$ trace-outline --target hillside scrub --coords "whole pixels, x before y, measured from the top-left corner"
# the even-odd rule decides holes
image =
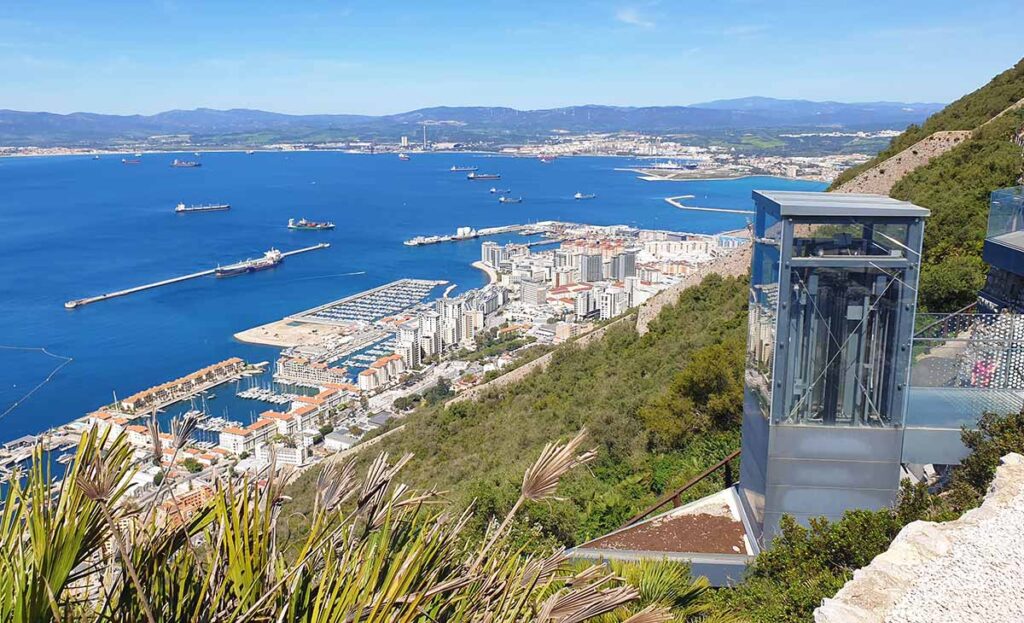
[[[1010,140],[1024,123],[1024,108],[1007,114],[976,132],[974,137],[906,176],[893,187],[892,196],[928,208],[932,215],[926,220],[919,302],[923,309],[935,312],[953,311],[975,300],[978,290],[984,285],[986,268],[980,256],[987,227],[989,194],[996,189],[1015,185],[1022,166],[1020,147]]]
[[[957,130],[974,130],[1000,113],[1024,97],[1024,58],[1013,67],[1001,73],[976,91],[962,97],[930,117],[920,126],[912,124],[901,134],[893,139],[888,147],[864,164],[848,169],[838,176],[829,189],[834,190],[860,173],[873,167],[890,157],[908,148],[915,143],[938,131]]]

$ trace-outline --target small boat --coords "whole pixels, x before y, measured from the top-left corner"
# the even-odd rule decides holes
[[[75,453],[66,453],[62,454],[56,459],[58,463],[66,465],[72,461],[75,457]]]
[[[501,178],[500,174],[481,173],[471,172],[467,176],[467,180],[496,180]]]
[[[410,159],[409,155],[404,153],[399,153],[398,156],[399,160],[404,161],[409,161]]]
[[[135,159],[136,158],[141,158],[143,154],[140,152],[138,152],[134,154]]]
[[[141,163],[141,160],[137,158],[131,159],[126,158],[122,158],[121,163],[127,165],[137,165]]]
[[[574,200],[585,200],[592,199],[596,198],[596,194],[588,193],[577,192],[574,196]]]
[[[538,158],[540,162],[545,164],[549,164],[555,160],[557,156],[549,155],[539,155]]]
[[[256,152],[253,150],[247,150],[244,152],[248,155],[252,155]]]
[[[204,398],[207,400],[212,400],[217,398],[217,397],[216,393],[208,393],[210,394],[205,394]]]
[[[511,189],[501,189],[494,187],[493,186],[490,190],[491,195],[492,194],[507,194],[511,192]]]
[[[93,155],[92,159],[95,160],[99,160],[100,158],[100,156],[98,155]]]
[[[522,197],[515,198],[507,196],[502,196],[497,200],[501,203],[508,204],[517,204],[522,202]]]
[[[326,230],[335,228],[335,224],[332,222],[322,222],[310,221],[304,218],[300,218],[299,220],[289,219],[288,224],[288,229],[299,230]]]
[[[474,172],[478,170],[478,167],[474,166],[459,166],[453,165],[450,169],[451,172]]]

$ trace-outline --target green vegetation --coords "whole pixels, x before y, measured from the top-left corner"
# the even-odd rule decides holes
[[[187,457],[180,462],[181,466],[190,473],[197,473],[203,470],[203,466],[196,459],[191,457]]]
[[[973,138],[908,175],[893,187],[892,196],[929,208],[932,213],[926,224],[920,291],[920,304],[924,309],[941,312],[955,310],[973,301],[984,283],[986,267],[980,258],[987,225],[989,195],[993,190],[1014,185],[1021,171],[1021,149],[1010,140],[1024,123],[1024,108],[1007,114],[978,130]],[[1020,81],[1024,90],[1024,75]]]
[[[1024,58],[1013,67],[999,74],[984,86],[952,103],[941,111],[931,116],[920,126],[912,125],[902,134],[894,138],[888,147],[866,163],[843,172],[833,183],[832,188],[836,188],[861,172],[874,166],[937,131],[962,130],[973,130],[988,121],[1007,108],[1024,97]]]
[[[893,539],[905,525],[915,520],[948,521],[979,504],[993,477],[1000,458],[1011,452],[1024,453],[1024,413],[1001,416],[986,414],[981,418],[978,431],[965,431],[961,437],[971,453],[952,473],[948,486],[934,494],[923,486],[904,484],[898,504],[893,509],[848,511],[840,521],[813,520],[808,528],[801,527],[788,517],[781,523],[781,534],[773,541],[772,546],[758,557],[744,581],[732,590],[716,592],[715,600],[721,609],[742,612],[751,623],[793,623],[811,621],[813,609],[826,597],[830,597],[850,579],[855,570],[865,566],[876,556],[886,550]]]
[[[470,512],[441,512],[430,493],[420,494],[395,481],[408,456],[392,464],[384,454],[372,462],[364,480],[356,479],[353,465],[332,464],[321,473],[312,506],[302,509],[309,517],[309,531],[287,558],[278,547],[279,518],[288,501],[281,493],[281,479],[270,472],[263,487],[244,480],[217,489],[202,507],[193,512],[183,510],[172,495],[166,518],[152,511],[164,502],[158,492],[143,510],[124,502],[134,471],[133,453],[124,434],[114,439],[93,429],[85,434],[62,484],[53,493],[40,446],[26,480],[12,479],[0,511],[0,623],[182,622],[382,623],[575,621],[640,623],[683,622],[727,623],[734,618],[711,613],[707,581],[690,581],[687,567],[669,563],[594,565],[570,564],[562,551],[530,555],[513,543],[507,530],[518,509],[552,499],[564,475],[594,459],[582,432],[565,444],[548,445],[525,473],[515,507],[482,539],[463,538]]]
[[[488,391],[479,400],[460,402],[450,406],[424,404],[403,420],[406,428],[375,445],[393,454],[415,453],[404,476],[414,487],[444,490],[457,508],[475,501],[477,517],[469,527],[474,534],[482,534],[491,516],[502,516],[515,502],[518,477],[530,458],[548,441],[587,425],[600,451],[589,472],[576,473],[565,482],[566,503],[554,507],[538,506],[525,510],[514,532],[533,536],[539,526],[541,543],[575,544],[611,530],[662,495],[731,453],[739,444],[737,420],[741,411],[741,370],[746,322],[746,281],[713,276],[682,294],[677,305],[666,307],[643,337],[637,334],[630,319],[609,328],[605,336],[583,347],[572,345],[556,349],[546,370],[529,374],[523,381]],[[288,491],[300,508],[308,504],[315,492],[315,474],[306,474]],[[711,478],[687,493],[689,500],[720,490],[723,479]],[[685,419],[690,435],[670,435],[665,432]]]
[[[973,136],[960,145],[909,174],[892,188],[891,195],[896,198],[911,201],[933,211],[927,221],[919,293],[919,304],[924,311],[944,312],[953,311],[973,302],[984,283],[987,269],[980,256],[987,224],[989,194],[996,189],[1015,185],[1022,171],[1021,149],[1011,140],[1024,124],[1024,109],[1019,109],[992,120],[1000,113],[1024,97],[1024,59],[978,90],[958,100],[931,117],[921,127],[912,125],[875,158],[863,165],[843,172],[832,185],[833,189],[860,173],[937,131],[948,130],[975,130]]]

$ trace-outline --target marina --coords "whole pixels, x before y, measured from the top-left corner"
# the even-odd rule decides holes
[[[163,280],[96,296],[70,300],[63,305],[67,309],[75,309],[90,304],[156,288],[216,274],[220,267],[215,268]],[[329,243],[319,243],[319,244],[306,247],[287,252],[280,253],[281,258],[330,247]]]
[[[448,284],[445,281],[412,279],[401,279],[288,317],[287,320],[305,322],[331,324],[372,323],[387,317],[396,315],[423,301],[435,287]]]

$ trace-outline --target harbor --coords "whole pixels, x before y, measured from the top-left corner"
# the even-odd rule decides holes
[[[198,278],[217,274],[221,266],[210,269],[188,274],[130,288],[90,297],[70,300],[63,305],[67,309],[74,309],[94,303],[124,296],[148,290],[178,283]],[[315,245],[286,252],[281,252],[279,257],[283,258],[329,247],[330,243],[320,243]]]

